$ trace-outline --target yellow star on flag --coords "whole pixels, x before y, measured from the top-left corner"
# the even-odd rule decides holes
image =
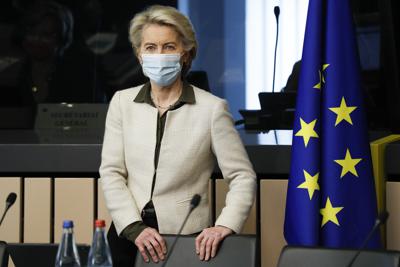
[[[345,158],[343,159],[334,160],[336,163],[342,166],[341,178],[346,174],[349,172],[350,172],[357,177],[358,177],[358,174],[355,167],[362,159],[363,158],[352,158],[350,152],[348,148],[347,147]]]
[[[325,208],[320,209],[320,213],[323,217],[322,219],[321,228],[328,222],[330,221],[339,226],[340,226],[336,215],[345,207],[333,207],[329,198],[328,196],[326,203]]]
[[[353,125],[350,115],[357,107],[358,106],[347,106],[346,102],[344,97],[342,97],[341,103],[339,107],[336,107],[328,108],[337,115],[335,126],[337,126],[340,122],[344,120]]]
[[[304,182],[297,187],[297,188],[306,189],[308,190],[308,192],[310,199],[311,200],[315,191],[316,190],[320,190],[319,184],[318,183],[319,173],[317,173],[313,176],[310,175],[307,171],[303,170],[304,175],[305,179],[305,182]]]
[[[315,130],[314,129],[317,119],[314,120],[309,123],[307,123],[301,118],[300,117],[301,129],[294,135],[303,137],[305,146],[306,148],[311,137],[319,138],[317,137],[319,137]]]
[[[317,82],[317,84],[312,87],[316,89],[321,89],[323,83],[325,83],[325,79],[322,72],[331,64],[323,64],[322,69],[323,70],[319,70],[319,78],[320,80],[318,84]]]

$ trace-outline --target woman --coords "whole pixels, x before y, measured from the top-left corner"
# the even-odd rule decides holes
[[[192,26],[188,19],[173,7],[153,6],[136,15],[131,22],[129,34],[133,48],[142,66],[144,74],[151,80],[145,85],[117,92],[111,101],[107,117],[100,171],[102,185],[107,205],[114,223],[109,232],[109,240],[116,266],[132,266],[135,253],[133,243],[139,249],[145,261],[155,261],[164,260],[167,249],[161,234],[176,234],[188,211],[193,194],[200,194],[202,198],[199,205],[190,216],[183,230],[183,234],[199,234],[196,239],[196,252],[201,260],[208,260],[216,255],[218,244],[228,235],[239,232],[246,219],[254,199],[255,185],[255,175],[244,148],[234,126],[225,101],[187,83],[184,78],[187,73],[196,54],[197,44]],[[226,200],[226,205],[214,226],[210,227],[208,184],[214,167],[215,157],[223,174],[230,187]]]

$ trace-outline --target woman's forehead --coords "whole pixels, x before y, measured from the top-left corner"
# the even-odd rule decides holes
[[[146,25],[143,29],[142,36],[142,44],[147,43],[165,43],[172,42],[179,43],[181,40],[178,33],[177,32],[173,27],[165,25],[152,24],[148,24],[150,25]]]

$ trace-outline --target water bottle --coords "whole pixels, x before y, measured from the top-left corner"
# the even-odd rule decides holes
[[[95,230],[92,245],[88,257],[88,267],[112,267],[112,261],[111,254],[107,239],[105,233],[105,220],[95,220]]]
[[[59,245],[57,253],[55,267],[79,267],[81,266],[78,252],[74,237],[73,230],[73,221],[69,220],[65,220],[63,223],[63,228],[62,239]]]

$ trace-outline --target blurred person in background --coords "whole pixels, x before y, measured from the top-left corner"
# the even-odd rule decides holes
[[[73,37],[74,20],[72,14],[68,8],[52,1],[37,1],[22,11],[18,33],[18,42],[21,46],[24,52],[26,57],[21,68],[19,88],[23,104],[52,103],[68,102],[71,103],[79,103],[103,102],[105,99],[101,80],[101,74],[97,72],[94,55],[87,47],[75,45]]]

